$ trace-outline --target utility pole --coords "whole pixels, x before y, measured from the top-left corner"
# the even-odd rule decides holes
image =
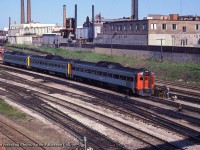
[[[161,57],[160,61],[163,62],[163,40],[166,40],[163,38],[159,38],[161,39],[156,39],[161,41]]]
[[[113,38],[117,35],[117,31],[116,30],[111,39],[111,57],[113,54],[112,50],[113,52],[113,41],[112,43]]]

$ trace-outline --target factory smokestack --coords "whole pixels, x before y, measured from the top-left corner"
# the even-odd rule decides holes
[[[9,29],[11,29],[11,17],[9,17]]]
[[[66,5],[63,5],[63,27],[66,28]]]
[[[77,23],[77,3],[75,6],[75,21],[74,26],[75,30],[74,28],[75,32],[75,38],[76,36]]]
[[[25,22],[25,18],[24,5],[24,0],[21,0],[21,24],[24,24]]]
[[[27,23],[31,23],[31,0],[27,0]]]
[[[92,36],[94,42],[95,34],[95,28],[94,15],[94,5],[92,5],[92,25],[93,23],[92,30]]]
[[[131,9],[131,20],[138,20],[138,0],[132,0]]]

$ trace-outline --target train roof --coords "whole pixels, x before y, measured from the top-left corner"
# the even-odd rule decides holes
[[[63,61],[73,61],[70,59],[66,59],[60,56],[54,55],[48,55],[44,56],[32,55],[31,57],[45,59],[50,60]]]
[[[27,56],[29,55],[22,52],[14,51],[7,51],[3,54],[5,54],[16,55]]]
[[[76,61],[76,64],[84,65],[94,67],[99,67],[103,68],[110,69],[118,71],[122,71],[131,73],[135,72],[133,73],[138,72],[142,72],[146,70],[143,68],[137,69],[135,68],[125,67],[118,63],[117,63],[102,61],[96,63],[83,61]]]

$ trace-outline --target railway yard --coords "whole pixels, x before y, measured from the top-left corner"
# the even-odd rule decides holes
[[[161,87],[165,85],[170,87],[170,99],[155,97],[143,97],[127,96],[122,93],[88,84],[89,85],[71,80],[66,80],[65,78],[37,72],[7,66],[0,64],[0,98],[20,110],[27,114],[26,124],[21,121],[11,118],[10,122],[7,117],[1,117],[0,126],[0,138],[4,138],[4,147],[23,149],[77,149],[78,147],[84,149],[84,146],[90,147],[94,149],[176,149],[200,149],[200,92],[199,87],[187,86],[183,84],[179,84],[161,81],[157,81],[157,86]],[[34,128],[38,128],[42,131],[35,132]],[[44,138],[46,131],[49,138]],[[84,137],[86,137],[86,142],[84,142]],[[35,122],[39,122],[36,126]],[[58,135],[60,138],[58,141]]]

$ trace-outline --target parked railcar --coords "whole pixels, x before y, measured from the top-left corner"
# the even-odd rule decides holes
[[[72,74],[74,78],[80,77],[86,79],[93,80],[109,85],[116,85],[120,87],[122,89],[130,91],[139,95],[145,96],[149,96],[153,94],[154,92],[154,75],[152,72],[146,71],[143,69],[135,69],[121,66],[121,64],[108,62],[101,62],[95,63],[79,61],[78,63],[77,61],[72,64]]]
[[[51,73],[60,74],[64,75],[69,78],[93,81],[97,82],[104,85],[112,86],[116,86],[123,90],[130,91],[138,95],[145,96],[151,96],[154,92],[154,82],[155,78],[154,73],[147,71],[143,69],[136,69],[127,67],[123,67],[120,63],[105,62],[103,61],[96,63],[82,61],[70,60],[62,58],[63,57],[49,55],[45,56],[38,56],[32,55],[30,56],[26,54],[17,52],[5,52],[4,55],[3,63],[25,67],[29,69],[33,69],[42,70]]]
[[[21,52],[12,52],[6,51],[8,52],[4,52],[3,57],[3,63],[5,64],[14,65],[12,66],[17,66],[28,67],[30,64],[30,56],[28,56],[28,55]]]
[[[30,67],[32,70],[32,68],[46,71],[50,73],[57,74],[61,74],[69,76],[69,73],[67,72],[69,64],[67,63],[71,60],[67,60],[63,58],[62,57],[49,55],[45,56],[37,56],[33,55],[35,56],[30,56],[30,65],[31,63]]]

